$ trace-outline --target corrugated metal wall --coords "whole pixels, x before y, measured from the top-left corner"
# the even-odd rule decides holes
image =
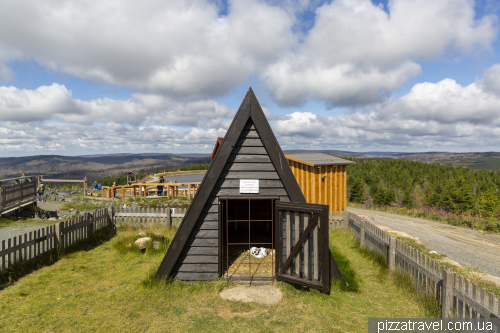
[[[336,165],[316,167],[292,160],[288,160],[291,169],[308,203],[323,204],[328,205],[330,216],[341,218],[343,212],[346,208],[346,165]]]

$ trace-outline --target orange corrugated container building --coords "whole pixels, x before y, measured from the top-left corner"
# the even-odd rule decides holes
[[[344,210],[346,209],[347,202],[346,195],[346,173],[347,165],[354,164],[353,162],[347,160],[324,154],[318,153],[301,153],[297,154],[286,154],[289,165],[308,203],[312,203],[329,205],[330,216],[334,219],[340,219]]]

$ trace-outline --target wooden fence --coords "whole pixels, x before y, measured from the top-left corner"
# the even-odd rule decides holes
[[[69,247],[87,239],[91,239],[96,231],[107,226],[114,227],[112,223],[114,210],[111,208],[95,209],[92,213],[87,213],[76,217],[70,220],[58,223],[18,236],[1,241],[0,258],[0,269],[5,270],[19,264],[28,262],[50,252],[59,253],[63,252],[65,248]]]
[[[179,227],[180,224],[185,214],[186,209],[176,208],[144,208],[119,208],[115,214],[115,224],[118,226],[128,224],[135,224],[144,225],[160,223],[160,224],[164,224],[169,227]]]
[[[33,181],[33,177],[23,177],[14,179],[0,180],[0,214],[5,213],[11,210],[19,207],[25,204],[29,204],[36,201],[36,194],[37,182]],[[31,179],[31,181],[27,181],[23,183],[17,183],[5,185],[4,182],[9,181],[23,179]]]
[[[148,197],[152,195],[157,197],[158,187],[163,187],[163,196],[175,198],[182,196],[189,198],[194,198],[194,196],[200,186],[201,182],[181,183],[161,183],[153,182],[151,183],[136,183],[128,185],[106,186],[102,186],[101,191],[101,196],[105,198],[110,198],[119,197],[123,199],[127,197]],[[181,186],[186,186],[188,188],[180,189]]]
[[[83,185],[83,191],[86,196],[87,192],[87,179],[85,176],[83,180],[65,179],[50,179],[42,178],[45,176],[40,176],[41,180],[45,183],[82,183]]]
[[[457,273],[442,266],[436,261],[428,257],[424,254],[392,236],[366,220],[346,210],[343,215],[344,219],[342,225],[348,226],[360,241],[360,246],[379,253],[385,257],[391,270],[399,269],[410,274],[417,289],[432,292],[441,306],[443,318],[455,317],[462,318],[498,318],[500,314],[500,299],[496,299],[493,293],[489,293],[483,288],[479,290],[478,286],[462,276],[457,277]],[[340,225],[336,224],[331,226],[336,227]]]

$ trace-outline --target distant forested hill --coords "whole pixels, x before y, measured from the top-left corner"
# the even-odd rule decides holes
[[[362,161],[351,157],[355,164],[348,167],[347,172],[348,176],[347,181],[349,192],[349,201],[364,204],[369,207],[373,206],[396,205],[411,208],[421,208],[427,206],[441,206],[446,210],[457,214],[466,213],[479,214],[488,216],[488,209],[494,215],[498,214],[500,199],[499,195],[500,175],[497,171],[477,170],[467,168],[439,165],[405,160],[389,159],[366,159]]]
[[[443,165],[467,167],[478,170],[481,169],[500,171],[500,153],[496,152],[459,153],[437,152],[432,152],[430,153],[399,153],[391,155],[392,158],[423,162]]]
[[[210,163],[209,154],[111,154],[109,155],[75,156],[46,155],[23,157],[0,158],[0,179],[10,178],[20,176],[23,171],[29,175],[43,175],[47,178],[80,179],[87,177],[88,181],[93,181],[96,179],[118,175],[130,171],[138,173],[153,170],[168,169],[196,164]]]

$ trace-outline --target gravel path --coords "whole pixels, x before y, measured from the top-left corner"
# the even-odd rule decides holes
[[[442,254],[446,254],[449,258],[459,263],[463,266],[479,267],[484,272],[500,278],[500,235],[486,234],[482,234],[476,231],[468,229],[456,227],[427,220],[396,215],[382,212],[352,208],[348,208],[347,210],[361,216],[372,216],[376,225],[385,226],[396,231],[405,232],[410,235],[416,237],[428,247]]]
[[[62,205],[57,203],[49,202],[38,202],[37,205],[41,210],[48,211],[57,211],[61,209],[62,207]]]
[[[37,230],[43,227],[45,227],[41,225],[36,225],[32,226],[18,226],[4,227],[0,227],[0,241],[3,240],[25,234],[26,233],[35,230]]]

